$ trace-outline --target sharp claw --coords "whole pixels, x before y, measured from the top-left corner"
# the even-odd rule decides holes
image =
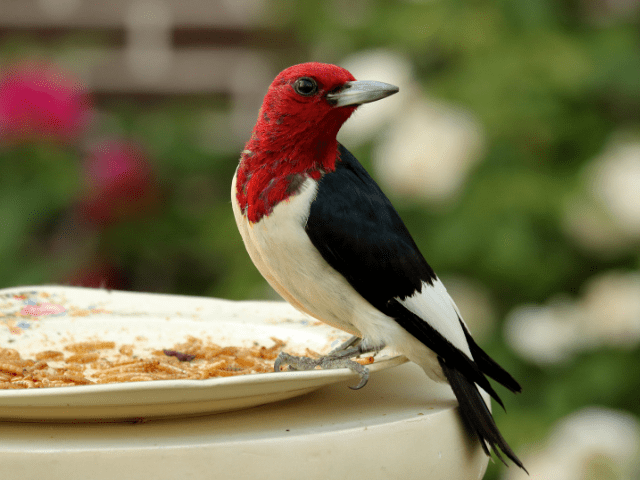
[[[369,369],[356,363],[360,368],[353,368],[351,369],[360,375],[360,382],[355,386],[349,386],[350,389],[354,390],[358,390],[364,387],[368,383],[369,375]]]
[[[360,382],[358,385],[354,386],[349,386],[350,389],[354,390],[358,390],[364,387],[368,382],[369,374],[369,373],[367,368],[363,374],[361,374],[361,377]]]

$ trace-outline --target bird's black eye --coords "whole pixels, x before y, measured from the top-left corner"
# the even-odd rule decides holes
[[[318,89],[317,83],[314,79],[307,77],[301,77],[295,81],[293,85],[294,89],[299,95],[306,96],[310,96],[316,93]]]

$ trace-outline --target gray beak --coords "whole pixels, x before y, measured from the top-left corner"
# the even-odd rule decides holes
[[[393,85],[388,84],[376,81],[353,81],[345,83],[339,91],[332,93],[326,95],[327,101],[331,104],[337,107],[352,105],[358,105],[375,101],[399,92],[399,88]]]

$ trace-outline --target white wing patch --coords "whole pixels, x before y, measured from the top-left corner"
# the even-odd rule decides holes
[[[446,289],[440,280],[436,278],[432,286],[423,281],[422,286],[422,291],[402,300],[396,297],[397,301],[410,311],[418,316],[447,339],[451,344],[466,354],[469,358],[473,359],[463,330],[460,324],[459,317],[459,311]]]

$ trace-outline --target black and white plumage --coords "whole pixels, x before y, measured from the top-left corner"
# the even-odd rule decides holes
[[[520,467],[525,468],[501,435],[478,389],[482,388],[502,405],[501,401],[485,376],[491,377],[513,392],[521,391],[520,385],[475,343],[446,289],[422,255],[397,212],[376,183],[352,154],[336,142],[332,163],[313,164],[313,169],[274,171],[266,184],[270,190],[282,180],[287,184],[282,197],[269,197],[266,186],[256,198],[267,198],[259,215],[251,213],[251,181],[264,171],[264,159],[251,170],[250,163],[260,146],[255,138],[247,146],[232,185],[232,201],[235,218],[248,252],[257,268],[278,293],[298,309],[322,321],[361,338],[365,346],[374,349],[385,346],[405,355],[420,366],[435,381],[449,383],[459,402],[462,415],[470,429],[478,436],[486,453],[492,448],[500,458],[500,450]],[[349,81],[350,95],[354,95],[358,82]],[[317,74],[304,76],[320,83],[324,80]],[[277,116],[277,112],[264,111],[265,119]],[[368,92],[373,100],[389,94],[379,93],[378,97]],[[267,97],[262,109],[270,107]],[[290,164],[299,165],[295,159],[289,159]]]

